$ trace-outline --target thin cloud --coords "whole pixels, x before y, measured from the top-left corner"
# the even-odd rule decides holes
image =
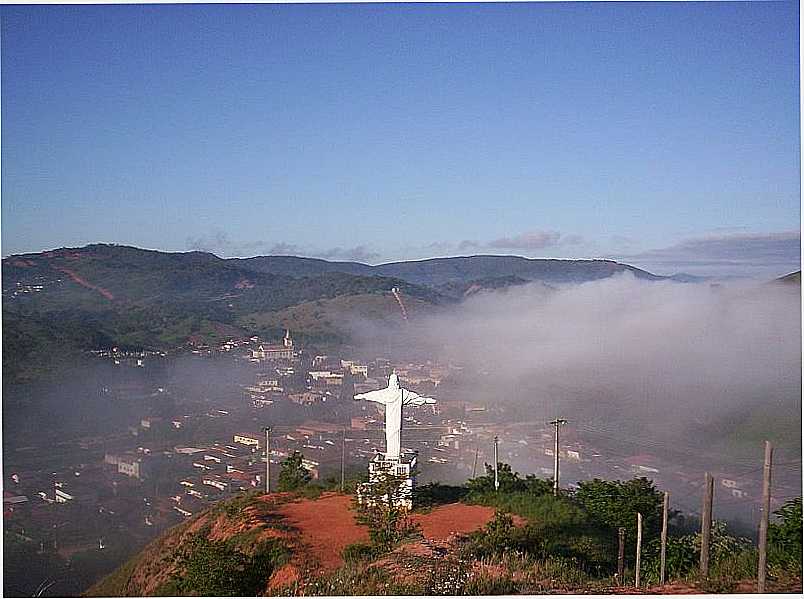
[[[232,248],[232,244],[227,234],[223,231],[216,231],[209,234],[201,235],[196,237],[190,236],[186,238],[186,246],[188,250],[195,251],[211,252],[223,250],[228,250]]]
[[[750,233],[715,234],[689,239],[667,248],[651,250],[637,254],[622,256],[621,259],[667,270],[681,269],[705,271],[715,274],[763,275],[767,273],[779,273],[800,269],[800,256],[801,240],[799,231],[783,231],[762,234]]]
[[[511,237],[503,237],[491,241],[487,244],[489,248],[512,249],[522,249],[527,250],[542,249],[557,245],[561,237],[560,233],[553,231],[530,231]]]
[[[295,255],[301,253],[300,247],[296,244],[284,242],[279,242],[273,244],[268,250],[268,254],[273,255]]]
[[[269,246],[270,242],[263,240],[243,241],[233,242],[226,231],[218,230],[210,233],[196,236],[189,236],[186,240],[186,249],[193,251],[200,251],[220,254],[225,256],[249,254]],[[280,243],[272,247],[281,247],[287,245]]]
[[[525,232],[512,236],[507,236],[483,242],[476,240],[463,240],[455,247],[459,251],[490,249],[495,249],[529,251],[541,250],[562,245],[576,245],[583,242],[583,238],[576,234],[564,234],[557,231],[548,231],[535,230]]]
[[[360,245],[349,248],[337,247],[316,253],[316,255],[322,258],[332,260],[340,260],[362,262],[368,262],[373,261],[379,258],[380,254],[370,249],[364,245]]]
[[[213,232],[196,236],[191,236],[186,239],[186,246],[188,250],[200,251],[216,253],[224,256],[277,255],[289,255],[318,257],[330,260],[336,260],[366,262],[375,261],[382,255],[365,245],[349,247],[339,246],[323,250],[317,248],[284,241],[278,241],[258,240],[233,242],[228,234],[222,230]]]

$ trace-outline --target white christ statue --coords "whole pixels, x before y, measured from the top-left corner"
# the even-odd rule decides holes
[[[400,387],[398,377],[395,373],[390,375],[388,387],[382,389],[360,394],[354,396],[354,400],[365,400],[383,404],[385,408],[386,455],[388,459],[399,459],[401,448],[402,409],[404,405],[416,405],[433,404],[437,401],[432,398],[423,397],[414,392]]]

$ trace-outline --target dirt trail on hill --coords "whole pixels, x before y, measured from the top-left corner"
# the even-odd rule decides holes
[[[105,298],[111,301],[115,299],[114,295],[106,289],[91,283],[81,277],[73,271],[64,267],[52,266],[56,270],[65,273],[76,283],[88,289],[98,292]]]

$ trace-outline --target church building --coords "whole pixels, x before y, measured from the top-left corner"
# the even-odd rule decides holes
[[[287,330],[282,344],[260,345],[256,350],[252,350],[252,358],[263,360],[289,360],[293,358],[295,354],[293,341],[289,330]]]

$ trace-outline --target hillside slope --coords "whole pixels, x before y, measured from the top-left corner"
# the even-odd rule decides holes
[[[776,282],[786,284],[801,285],[801,271],[797,271],[778,278],[774,281]]]
[[[66,363],[76,360],[83,351],[113,347],[166,351],[192,343],[214,343],[230,336],[274,336],[288,326],[302,340],[348,343],[351,324],[360,321],[399,325],[406,316],[390,291],[397,288],[411,316],[449,305],[482,291],[503,289],[535,281],[545,284],[589,281],[628,271],[645,280],[660,278],[630,266],[602,260],[533,260],[512,256],[481,256],[445,258],[371,266],[354,262],[336,262],[288,256],[266,256],[243,259],[223,259],[206,252],[170,253],[110,244],[94,244],[79,248],[64,248],[45,252],[11,256],[2,260],[4,375],[12,382],[34,379],[55,369],[44,369],[42,358],[55,343]]]
[[[74,355],[82,351],[115,346],[134,349],[168,350],[184,345],[191,339],[213,342],[221,337],[259,334],[270,337],[278,332],[274,324],[258,325],[267,315],[309,302],[339,298],[341,304],[349,306],[348,297],[390,297],[390,289],[395,287],[414,304],[435,305],[451,300],[435,290],[393,278],[355,275],[333,272],[300,277],[246,270],[229,261],[201,252],[167,253],[122,246],[99,244],[5,258],[2,271],[4,328],[3,339],[6,358],[3,362],[4,374],[13,380],[35,377],[40,373],[31,366],[41,362],[37,358],[57,341],[63,355]],[[392,298],[384,302],[389,312],[398,309]],[[318,335],[336,336],[336,330],[325,330]],[[307,331],[297,330],[302,339]]]
[[[269,495],[250,494],[222,502],[167,532],[114,572],[87,590],[84,596],[121,596],[202,595],[208,596],[284,594],[291,587],[313,582],[315,578],[334,573],[345,564],[344,553],[351,545],[369,543],[369,529],[357,521],[351,496],[327,492],[313,500],[287,493]],[[479,529],[492,520],[495,511],[490,507],[449,504],[412,517],[427,543],[442,543]]]
[[[431,499],[390,527],[404,532],[389,544],[380,544],[389,525],[384,518],[368,528],[348,495],[326,491],[312,500],[303,493],[247,494],[218,504],[164,534],[121,567],[86,591],[84,596],[148,596],[165,595],[242,596],[391,595],[606,594],[660,593],[753,592],[756,551],[717,527],[715,546],[730,549],[715,551],[711,580],[701,581],[694,570],[696,551],[694,539],[673,531],[673,551],[668,578],[673,584],[637,588],[624,586],[612,573],[616,570],[616,534],[611,525],[602,525],[617,512],[599,511],[600,496],[590,507],[577,498],[553,496],[546,482],[520,478],[519,485],[536,485],[528,491],[514,491],[509,470],[504,490],[457,496],[458,487],[428,486],[419,489],[421,500],[429,493]],[[637,500],[630,494],[619,501],[638,501],[626,509],[628,517],[638,508],[650,514],[643,565],[645,582],[658,582],[656,545],[661,497],[645,478],[625,483],[607,483],[643,491]],[[779,567],[777,545],[769,592],[801,592],[800,566]],[[632,580],[633,539],[628,546],[626,580]],[[483,486],[490,488],[491,477],[485,476]],[[592,488],[608,484],[594,480]],[[612,491],[607,487],[602,491],[608,498]]]

